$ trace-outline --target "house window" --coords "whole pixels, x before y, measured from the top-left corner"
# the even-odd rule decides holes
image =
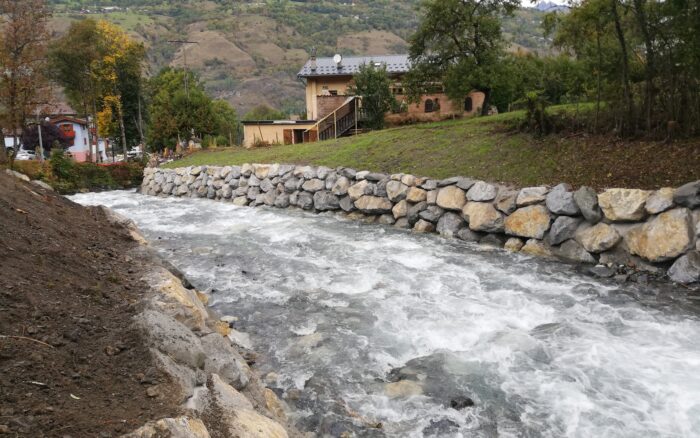
[[[424,112],[427,113],[434,112],[435,110],[435,104],[432,99],[428,99],[425,101],[424,108]]]
[[[338,95],[338,91],[336,90],[329,90],[330,95],[332,96],[336,96]]]
[[[467,97],[464,102],[464,111],[467,112],[471,112],[473,109],[473,101],[471,97]]]

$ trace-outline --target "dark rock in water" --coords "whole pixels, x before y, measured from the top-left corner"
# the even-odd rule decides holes
[[[423,429],[423,434],[426,436],[443,436],[447,434],[452,434],[456,433],[459,429],[459,425],[451,420],[445,418],[440,420],[431,420],[430,425]]]
[[[601,278],[608,278],[612,277],[616,274],[615,270],[602,265],[598,265],[588,269],[588,273],[594,276]]]
[[[459,396],[454,398],[450,401],[450,405],[453,409],[460,410],[461,410],[465,408],[474,406],[474,402],[471,398],[463,396]]]

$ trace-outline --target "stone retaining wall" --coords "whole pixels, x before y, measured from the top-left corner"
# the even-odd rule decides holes
[[[462,177],[437,180],[405,174],[392,175],[351,169],[271,164],[245,164],[241,166],[211,167],[202,166],[173,169],[146,168],[141,193],[157,196],[172,196],[215,199],[243,206],[293,207],[316,212],[331,211],[344,212],[348,217],[421,232],[437,232],[444,236],[501,246],[507,250],[583,263],[604,265],[612,275],[624,266],[667,275],[674,281],[687,284],[700,280],[700,180],[677,188],[664,188],[654,191],[614,188],[598,193],[586,186],[574,191],[566,184],[517,189]]]

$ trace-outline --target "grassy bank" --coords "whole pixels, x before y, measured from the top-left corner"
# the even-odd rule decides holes
[[[250,150],[236,148],[201,151],[179,161],[171,163],[167,167],[198,165],[230,165],[246,163],[289,163],[323,165],[331,167],[343,166],[392,173],[409,173],[437,178],[460,175],[523,186],[568,182],[576,186],[589,185],[599,188],[612,186],[650,188],[679,185],[700,178],[700,140],[671,143],[640,141],[628,142],[601,136],[575,135],[552,135],[540,138],[512,129],[513,122],[524,116],[520,111],[489,117],[415,125],[384,130],[357,136],[310,144],[279,146]]]

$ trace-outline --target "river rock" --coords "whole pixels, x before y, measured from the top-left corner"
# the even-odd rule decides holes
[[[422,219],[420,219],[414,226],[414,231],[421,232],[431,232],[435,230],[435,225],[432,223]]]
[[[255,200],[260,193],[260,191],[259,187],[249,187],[246,193],[247,198],[252,201]]]
[[[546,204],[548,209],[554,214],[571,216],[579,214],[580,211],[574,199],[573,194],[571,191],[571,187],[567,184],[559,184],[552,189],[546,196]]]
[[[446,237],[453,237],[459,230],[465,226],[465,223],[462,217],[457,214],[451,212],[447,212],[440,217],[437,224],[437,232]]]
[[[466,200],[465,191],[455,186],[449,186],[441,188],[439,191],[436,202],[439,207],[449,210],[460,210],[464,207]]]
[[[239,196],[235,198],[234,197],[233,203],[234,205],[239,206],[246,206],[248,203],[248,198],[245,196]]]
[[[617,189],[609,189],[598,195],[598,201],[605,217],[611,221],[638,221],[644,219],[647,214],[645,208],[646,202],[650,195],[649,191],[634,189]]]
[[[479,244],[482,245],[497,248],[503,248],[507,240],[506,236],[499,234],[494,234],[490,233],[482,236],[479,240]]]
[[[588,252],[574,239],[567,240],[554,250],[557,256],[567,260],[582,263],[596,263],[596,259]]]
[[[646,202],[645,207],[646,211],[651,215],[661,213],[668,210],[674,206],[673,196],[674,192],[674,188],[661,188],[650,195]]]
[[[410,228],[410,226],[407,218],[406,217],[402,217],[402,218],[397,219],[393,226],[396,228],[406,229]]]
[[[305,210],[311,210],[314,205],[314,199],[312,194],[305,191],[301,191],[297,196],[296,201],[297,199],[296,205]]]
[[[583,186],[574,192],[574,200],[579,208],[586,221],[592,224],[596,224],[602,220],[603,215],[598,203],[598,197],[596,192],[591,187]]]
[[[671,280],[677,283],[687,284],[695,282],[700,282],[700,251],[690,251],[675,261],[669,270],[668,274]]]
[[[477,202],[468,202],[464,207],[461,214],[468,223],[471,230],[493,233],[499,233],[504,231],[504,221],[503,214],[496,210],[491,203]]]
[[[337,196],[343,196],[347,194],[350,186],[350,180],[344,176],[340,176],[333,185],[331,189],[332,193]]]
[[[583,219],[566,216],[559,216],[552,224],[548,237],[548,242],[552,245],[558,245],[567,240],[574,239],[575,233]]]
[[[409,187],[399,181],[390,180],[386,184],[386,192],[389,199],[393,202],[398,202],[402,200],[406,199],[407,195],[409,191]]]
[[[233,190],[229,185],[225,185],[222,189],[221,197],[225,199],[230,199],[232,195],[233,191]]]
[[[355,207],[364,213],[369,214],[378,215],[391,212],[393,205],[388,199],[381,197],[372,196],[368,195],[364,195],[355,201]]]
[[[427,208],[419,213],[419,217],[424,220],[428,221],[434,224],[437,222],[444,213],[443,209],[437,206],[428,206]]]
[[[413,175],[407,174],[401,176],[400,181],[404,184],[411,187],[416,186],[417,182],[417,178]]]
[[[585,224],[580,226],[575,235],[575,239],[583,246],[586,251],[593,253],[598,253],[609,250],[619,243],[622,238],[618,232],[611,226],[604,223],[599,223],[592,226]]]
[[[278,208],[285,208],[289,207],[290,203],[290,195],[287,193],[281,193],[276,197],[274,202],[274,206]]]
[[[511,252],[518,252],[521,250],[525,243],[520,238],[512,237],[508,239],[504,245],[504,249]]]
[[[232,347],[230,341],[218,333],[212,333],[201,338],[202,347],[205,354],[204,365],[204,371],[209,374],[213,373],[218,375],[227,383],[238,390],[244,389],[249,383],[252,373],[244,358]]]
[[[264,192],[268,192],[274,189],[274,186],[270,179],[263,179],[260,184],[260,189]]]
[[[516,200],[519,192],[511,191],[502,191],[497,197],[495,203],[495,207],[500,211],[506,215],[509,215],[515,211],[517,207]]]
[[[425,201],[429,204],[432,205],[436,205],[437,203],[437,199],[439,191],[437,190],[432,190],[427,192]]]
[[[374,185],[365,180],[363,180],[349,187],[347,191],[348,194],[354,201],[365,195],[371,195],[374,191]]]
[[[346,212],[350,212],[354,210],[354,201],[348,196],[344,196],[346,197],[341,198],[339,202],[339,205],[342,210]]]
[[[248,179],[247,182],[248,186],[253,187],[259,187],[261,182],[255,175],[251,175]]]
[[[386,225],[392,225],[394,224],[396,220],[392,214],[384,214],[379,217],[378,222],[379,224]]]
[[[521,189],[516,199],[516,203],[517,207],[522,207],[531,205],[541,203],[545,201],[548,188],[543,186],[537,187],[529,187]]]
[[[428,208],[427,202],[421,202],[409,207],[406,214],[408,221],[411,226],[417,222],[419,218],[419,214],[423,211]]]
[[[692,246],[695,240],[691,215],[689,210],[685,208],[677,208],[660,214],[642,225],[635,227],[626,234],[625,241],[631,254],[638,255],[646,260],[653,262],[658,262],[672,259],[681,255]]]
[[[390,398],[403,398],[420,395],[423,393],[423,389],[421,385],[415,381],[407,380],[401,380],[401,381],[389,383],[385,384],[384,391],[386,395]]]
[[[508,234],[523,237],[542,239],[547,231],[550,227],[551,217],[547,209],[541,205],[530,205],[518,209],[505,219],[505,232]]]
[[[466,227],[461,229],[456,233],[456,237],[461,240],[469,242],[477,242],[484,236],[483,233],[476,232]]]
[[[426,201],[427,197],[427,192],[424,190],[417,187],[410,187],[406,196],[406,200],[412,203],[416,203]]]
[[[398,219],[406,216],[409,206],[406,200],[403,200],[399,202],[392,208],[392,213],[395,219]]]
[[[438,181],[430,179],[427,180],[425,180],[421,185],[420,183],[420,187],[428,191],[435,190],[438,188]]]
[[[498,192],[498,188],[495,186],[482,181],[478,181],[472,185],[469,189],[467,193],[467,199],[470,201],[480,202],[491,201],[495,198]]]
[[[675,190],[673,197],[675,203],[692,209],[700,207],[700,180],[683,185]]]
[[[339,203],[339,198],[328,191],[323,190],[315,193],[313,197],[314,201],[314,205],[315,209],[321,211],[336,210],[340,208]]]
[[[534,239],[529,239],[525,244],[519,252],[539,257],[551,257],[552,255],[551,249],[544,242],[540,240]]]

